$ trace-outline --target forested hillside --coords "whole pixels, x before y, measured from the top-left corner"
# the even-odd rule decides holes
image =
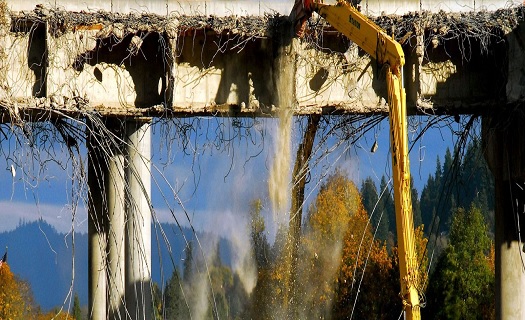
[[[171,247],[154,238],[152,243],[159,244],[153,255],[155,319],[399,319],[402,309],[400,291],[392,184],[388,177],[382,177],[378,184],[371,178],[366,178],[358,188],[343,171],[337,170],[321,184],[315,199],[305,211],[298,251],[297,283],[293,283],[291,253],[292,249],[287,224],[279,225],[274,241],[269,241],[267,223],[262,214],[263,202],[255,199],[245,213],[251,222],[246,231],[250,235],[251,257],[239,268],[231,268],[231,247],[226,240],[219,241],[215,249],[202,253],[196,241],[183,241],[195,238],[190,229],[181,230],[172,225],[155,226],[154,230],[166,232]],[[425,318],[478,319],[494,319],[494,248],[493,241],[494,191],[490,173],[484,161],[479,141],[473,140],[466,148],[462,157],[453,157],[460,152],[446,151],[443,162],[437,157],[435,174],[429,176],[420,194],[412,187],[412,200],[420,278],[417,285],[424,305],[422,312]],[[72,246],[72,235],[60,235],[43,221],[21,224],[16,231],[0,234],[0,244],[9,244],[9,263],[0,268],[0,318],[21,319],[37,315],[46,320],[62,307],[79,318],[78,305],[87,303],[87,235],[75,234],[75,247]],[[80,299],[73,304],[64,303],[74,277],[72,294],[77,293]],[[72,255],[74,247],[75,274],[72,278]],[[14,302],[23,307],[13,309]],[[254,268],[253,275],[245,271]]]

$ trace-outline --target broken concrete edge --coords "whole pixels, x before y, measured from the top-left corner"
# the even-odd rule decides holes
[[[0,123],[9,123],[20,125],[26,122],[41,122],[61,118],[67,118],[80,120],[84,118],[93,117],[137,119],[150,118],[178,118],[203,116],[216,117],[278,117],[278,108],[271,106],[265,106],[253,108],[235,104],[177,106],[167,107],[163,105],[158,105],[142,108],[138,108],[134,106],[119,106],[90,105],[85,99],[68,99],[67,104],[58,104],[55,98],[31,98],[17,101],[10,101],[4,100],[0,101]],[[525,103],[525,100],[511,103],[487,100],[474,103],[463,103],[456,101],[443,102],[438,106],[430,102],[421,101],[416,105],[408,106],[407,114],[412,115],[454,115],[463,114],[486,115],[503,108],[514,108]],[[293,115],[302,116],[314,114],[329,115],[358,114],[363,115],[388,115],[388,105],[380,104],[366,106],[361,103],[349,103],[341,102],[322,105],[318,104],[298,105],[293,108]]]
[[[231,16],[221,17],[210,15],[182,15],[174,14],[167,16],[161,16],[154,14],[141,14],[135,13],[123,14],[100,11],[94,12],[69,12],[45,7],[38,5],[33,11],[11,12],[11,32],[17,32],[19,27],[25,24],[40,23],[45,23],[49,25],[51,35],[58,37],[66,33],[78,30],[99,30],[100,37],[104,37],[110,34],[122,38],[129,34],[141,31],[165,33],[171,39],[191,31],[210,31],[217,34],[221,34],[225,32],[250,37],[254,36],[259,37],[271,36],[272,30],[289,17],[275,13],[271,14],[267,13],[263,16]]]
[[[33,11],[10,12],[11,20],[11,32],[17,32],[17,28],[24,24],[41,23],[47,22],[50,27],[50,34],[57,37],[65,33],[88,28],[100,30],[101,37],[111,33],[118,37],[123,37],[128,34],[144,31],[165,33],[170,39],[197,30],[207,30],[217,34],[232,33],[247,37],[273,37],[275,32],[280,32],[279,25],[290,18],[276,12],[272,14],[266,13],[262,16],[240,16],[234,15],[222,17],[202,14],[190,15],[173,13],[165,16],[155,14],[137,13],[120,14],[102,11],[90,12],[70,12],[38,5]],[[443,11],[436,13],[427,11],[413,12],[403,15],[384,15],[376,17],[370,17],[373,21],[402,43],[418,29],[422,29],[434,36],[470,38],[481,38],[509,34],[520,22],[525,20],[525,7],[521,5],[492,11],[477,11],[456,13]],[[329,32],[334,30],[321,18],[313,17],[309,27]]]

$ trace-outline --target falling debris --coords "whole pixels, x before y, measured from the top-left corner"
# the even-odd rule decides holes
[[[128,48],[128,50],[132,55],[136,55],[138,54],[140,49],[143,42],[142,38],[136,35],[135,34],[132,38]]]
[[[375,140],[373,146],[372,146],[370,151],[371,153],[375,153],[376,152],[378,148],[378,144],[377,140]]]

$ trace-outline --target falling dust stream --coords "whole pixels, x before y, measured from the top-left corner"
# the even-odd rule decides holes
[[[285,107],[278,110],[279,124],[277,130],[277,134],[275,138],[275,152],[272,166],[270,171],[268,184],[269,190],[269,195],[274,215],[284,215],[287,209],[290,197],[289,186],[289,181],[291,157],[291,142],[292,120],[292,113],[290,109]]]
[[[271,317],[276,318],[297,319],[301,317],[298,312],[299,304],[301,299],[297,293],[299,265],[299,250],[301,234],[302,211],[304,196],[304,190],[308,169],[308,164],[319,121],[319,116],[310,116],[305,134],[297,149],[297,158],[292,172],[291,168],[292,162],[292,132],[293,106],[295,87],[294,75],[296,71],[294,49],[294,40],[287,44],[285,32],[282,41],[286,44],[281,47],[281,56],[277,63],[277,68],[281,70],[279,77],[275,79],[279,90],[276,90],[278,106],[277,114],[279,122],[274,134],[274,155],[268,178],[268,190],[274,219],[274,223],[287,225],[288,235],[281,252],[283,256],[277,264],[282,273],[282,277],[278,286],[282,292],[279,301],[272,300],[273,306],[266,306],[273,310]]]
[[[276,313],[289,319],[296,319],[300,317],[299,312],[300,297],[297,292],[300,264],[299,253],[304,195],[304,190],[309,169],[308,160],[310,158],[320,117],[315,115],[309,117],[303,139],[299,145],[291,178],[290,173],[292,160],[291,153],[292,112],[290,108],[282,108],[278,110],[279,122],[275,139],[275,148],[273,161],[268,182],[269,194],[274,216],[274,222],[284,223],[288,217],[288,237],[284,248],[285,256],[281,263],[285,272],[281,281],[281,286],[284,290],[283,300],[280,307],[275,308]]]

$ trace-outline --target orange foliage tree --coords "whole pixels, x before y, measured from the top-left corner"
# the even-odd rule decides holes
[[[321,187],[315,200],[309,207],[301,238],[298,256],[298,275],[297,292],[292,296],[288,295],[285,284],[290,276],[289,266],[291,257],[290,243],[287,237],[287,230],[280,228],[277,234],[275,243],[269,255],[269,262],[259,265],[259,276],[257,286],[252,296],[251,319],[286,318],[286,305],[294,298],[297,302],[299,319],[347,319],[351,316],[355,319],[382,319],[396,317],[401,313],[402,305],[399,296],[400,290],[397,251],[394,247],[390,255],[384,242],[375,239],[369,216],[364,208],[358,188],[340,171],[336,171]],[[421,225],[416,231],[417,250],[420,257],[424,257],[426,242]],[[426,259],[421,259],[421,274],[425,274]],[[420,282],[420,288],[426,283],[423,277]]]
[[[315,202],[309,208],[305,231],[302,241],[301,263],[300,278],[305,280],[301,284],[304,316],[310,318],[326,318],[331,312],[335,292],[337,275],[341,264],[341,255],[343,244],[343,239],[349,227],[362,208],[359,192],[354,183],[344,176],[342,172],[336,171],[321,187]]]
[[[361,203],[361,198],[357,196],[355,212],[349,220],[343,243],[340,269],[338,274],[336,295],[333,313],[333,319],[345,319],[351,317],[355,319],[367,318],[382,319],[396,317],[402,311],[402,303],[399,297],[400,288],[397,251],[395,247],[390,255],[384,243],[375,238],[368,214]],[[420,278],[417,288],[423,293],[426,282],[426,269],[429,263],[425,252],[427,241],[423,232],[423,226],[418,226],[415,231],[416,249],[418,256]]]
[[[393,268],[394,260],[388,253],[386,246],[380,241],[375,240],[368,214],[364,208],[360,194],[355,184],[340,171],[336,171],[321,188],[315,202],[310,208],[307,221],[307,226],[303,241],[303,250],[304,280],[303,290],[305,302],[305,314],[310,318],[322,318],[345,319],[351,316],[356,319],[373,317],[378,319],[386,317],[401,310],[401,303],[398,297],[399,285]]]
[[[27,319],[26,305],[23,298],[20,285],[14,274],[12,273],[8,264],[4,263],[0,268],[0,319],[8,320],[9,319]]]
[[[396,281],[393,265],[394,261],[389,255],[385,244],[375,239],[369,217],[361,202],[359,197],[358,208],[349,223],[344,239],[340,270],[337,281],[338,285],[336,303],[334,307],[334,319],[342,319],[350,317],[357,319],[366,318],[382,319],[400,310],[400,302],[397,296],[399,286]]]
[[[68,312],[61,311],[57,309],[43,314],[40,309],[35,303],[29,283],[18,278],[11,270],[8,264],[5,263],[0,266],[0,320],[18,320],[35,319],[42,320],[55,319],[59,320],[74,319]]]
[[[53,310],[43,314],[39,313],[37,319],[40,320],[74,320],[74,317],[68,313],[63,311],[57,310]]]

